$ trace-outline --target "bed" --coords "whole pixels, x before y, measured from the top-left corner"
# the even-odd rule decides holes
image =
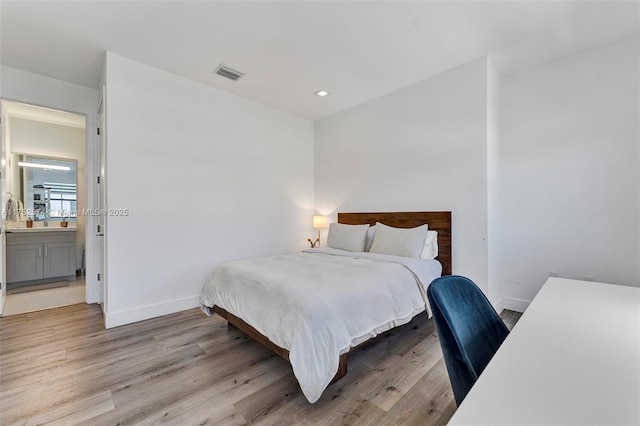
[[[344,251],[332,248],[310,249],[296,254],[272,256],[222,264],[218,266],[203,288],[201,302],[203,311],[209,315],[217,314],[289,362],[305,396],[312,403],[318,400],[326,387],[346,375],[348,354],[369,340],[390,329],[410,322],[417,315],[430,310],[425,296],[426,288],[435,277],[451,274],[451,212],[402,212],[398,213],[338,213],[338,223],[349,225],[374,225],[378,222],[396,228],[413,228],[427,223],[430,230],[438,232],[438,256],[432,261],[377,253]]]

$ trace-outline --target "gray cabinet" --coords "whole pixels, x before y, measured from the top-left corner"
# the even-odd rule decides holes
[[[29,281],[43,278],[43,248],[42,244],[26,244],[22,245],[7,246],[7,282]]]
[[[49,243],[44,246],[44,254],[43,277],[48,278],[72,275],[75,275],[75,269],[72,265],[73,255],[75,251],[75,243],[65,242],[67,243]]]
[[[40,232],[34,231],[21,233],[7,233],[7,283],[34,281],[42,282],[51,281],[62,278],[75,276],[75,232]]]

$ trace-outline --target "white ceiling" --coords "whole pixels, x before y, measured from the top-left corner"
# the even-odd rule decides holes
[[[1,101],[3,113],[10,117],[19,118],[77,128],[85,129],[85,118],[84,116],[62,111],[11,101],[3,100]]]
[[[98,88],[105,50],[309,119],[318,119],[403,87],[486,54],[491,56],[500,73],[504,74],[640,32],[640,1],[374,1],[296,1],[217,2],[211,1],[0,1],[0,64],[91,87]],[[248,74],[235,83],[211,73],[222,62]],[[323,99],[312,94],[320,88],[332,93]]]

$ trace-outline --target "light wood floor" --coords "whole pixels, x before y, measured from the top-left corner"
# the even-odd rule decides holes
[[[433,322],[421,316],[408,325],[392,331],[350,356],[347,376],[327,389],[318,403],[309,404],[301,393],[289,366],[282,360],[216,316],[209,318],[196,309],[104,331],[100,309],[94,305],[80,304],[0,319],[0,424],[76,424],[99,425],[158,424],[194,425],[259,424],[271,425],[322,424],[368,425],[372,424],[425,425],[445,424],[456,409]],[[518,320],[520,314],[505,311],[504,317],[510,326]]]

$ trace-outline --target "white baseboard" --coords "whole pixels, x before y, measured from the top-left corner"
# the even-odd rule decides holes
[[[199,295],[158,304],[143,306],[138,308],[110,313],[106,313],[105,326],[107,329],[136,322],[158,317],[198,307],[200,306],[200,300]]]
[[[149,305],[133,309],[109,313],[105,314],[105,326],[107,329],[137,322],[190,309],[196,308],[200,306],[200,299],[198,295],[185,298],[153,305]],[[526,300],[506,297],[499,300],[492,305],[499,314],[502,310],[507,309],[519,312],[524,312],[531,302]]]
[[[504,306],[504,298],[500,298],[497,302],[493,302],[493,300],[491,303],[498,314],[500,314],[503,309],[505,309]]]
[[[502,304],[502,309],[506,309],[522,313],[527,309],[531,301],[521,299],[505,297],[501,300]]]

